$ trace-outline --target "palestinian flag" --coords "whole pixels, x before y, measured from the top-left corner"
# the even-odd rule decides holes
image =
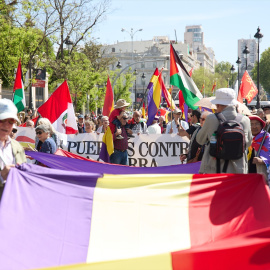
[[[21,65],[21,60],[19,60],[19,62],[16,75],[13,91],[13,102],[17,108],[18,110],[18,112],[23,111],[26,105],[25,99],[24,88],[22,72]]]
[[[65,80],[52,94],[48,100],[44,104],[39,107],[37,111],[39,112],[42,117],[49,119],[56,130],[61,133],[74,134],[78,132],[75,115],[73,105],[70,94],[67,82]]]
[[[189,107],[193,109],[197,109],[199,107],[192,105],[194,104],[198,101],[203,98],[203,97],[196,85],[185,68],[183,64],[174,49],[172,45],[170,45],[170,84],[175,86],[179,88],[183,93],[184,98],[185,102],[188,106]]]

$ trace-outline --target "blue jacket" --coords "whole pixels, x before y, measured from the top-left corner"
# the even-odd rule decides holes
[[[53,139],[49,137],[49,138],[45,140],[42,144],[41,148],[39,152],[54,154],[55,153],[57,149],[56,144]]]

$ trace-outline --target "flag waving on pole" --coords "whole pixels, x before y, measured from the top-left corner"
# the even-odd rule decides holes
[[[216,81],[214,81],[214,84],[213,84],[211,92],[213,93],[214,90],[216,86]]]
[[[247,100],[248,103],[250,103],[254,97],[258,94],[258,90],[256,86],[253,81],[249,75],[247,71],[245,71],[244,75],[243,75],[239,91],[237,100],[242,103],[243,103],[243,98]]]
[[[189,71],[189,76],[192,77],[194,67],[190,69],[192,70]]]
[[[203,84],[200,92],[203,93],[204,87],[205,89],[204,82]]]
[[[182,92],[185,100],[185,102],[189,107],[193,109],[197,109],[198,107],[193,105],[196,103],[196,102],[203,98],[203,97],[196,85],[188,73],[176,52],[175,51],[172,45],[170,45],[170,84],[175,86],[179,88]]]
[[[17,108],[18,110],[18,112],[23,111],[26,105],[25,98],[24,87],[23,83],[23,79],[21,65],[21,60],[19,60],[16,76],[13,91],[14,95],[13,96],[13,102]]]
[[[109,76],[108,75],[107,84],[106,93],[103,108],[103,115],[105,116],[109,116],[114,107],[114,98],[113,91],[110,80]]]
[[[48,118],[54,127],[58,132],[69,134],[74,134],[78,132],[75,115],[73,105],[70,94],[68,86],[67,81],[64,81],[52,94],[48,100],[42,105],[37,109],[41,116],[45,118]]]

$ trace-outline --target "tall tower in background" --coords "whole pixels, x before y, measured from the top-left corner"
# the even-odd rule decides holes
[[[202,26],[200,25],[194,25],[190,26],[186,26],[185,28],[184,39],[184,43],[188,44],[190,48],[194,49],[192,50],[194,51],[200,49],[198,50],[203,50],[204,42],[204,34],[202,30]]]

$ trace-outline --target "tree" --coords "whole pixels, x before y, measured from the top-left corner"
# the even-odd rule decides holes
[[[270,78],[269,74],[270,66],[270,46],[268,49],[264,51],[261,55],[260,64],[259,69],[260,67],[260,74],[259,72],[260,78],[260,83],[263,87],[267,93],[270,93]],[[253,81],[257,83],[257,72],[258,64],[257,61],[252,71],[252,77]]]

